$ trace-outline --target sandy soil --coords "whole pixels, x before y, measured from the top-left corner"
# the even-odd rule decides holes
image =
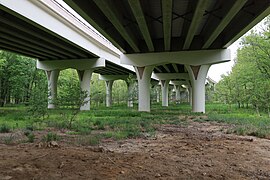
[[[223,133],[228,127],[225,125],[214,123],[204,123],[192,122],[185,126],[167,125],[161,126],[155,137],[134,139],[130,139],[116,142],[111,140],[105,141],[97,147],[76,146],[65,143],[59,143],[60,147],[38,147],[37,144],[0,145],[0,179],[63,179],[171,179],[270,179],[270,140],[255,138],[256,137],[239,136]]]

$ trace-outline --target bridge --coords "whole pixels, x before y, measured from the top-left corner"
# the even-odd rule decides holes
[[[192,112],[205,112],[205,82],[208,70],[212,64],[222,63],[230,60],[230,52],[227,48],[235,41],[270,13],[270,0],[220,0],[216,1],[210,0],[151,0],[147,1],[129,0],[112,1],[108,0],[63,0],[100,33],[94,31],[68,12],[56,0],[45,0],[41,1],[27,0],[14,1],[10,0],[0,0],[0,21],[1,25],[0,30],[1,37],[0,42],[0,48],[24,54],[38,59],[38,67],[47,71],[49,86],[52,93],[50,98],[56,98],[56,84],[59,70],[71,67],[77,69],[80,77],[82,90],[91,91],[89,86],[92,72],[96,72],[102,75],[119,75],[136,74],[139,92],[138,98],[139,106],[139,111],[150,111],[150,83],[152,78],[161,80],[164,105],[167,106],[168,96],[168,87],[169,81],[188,82],[190,91],[192,95]],[[89,109],[91,105],[87,104],[83,109]],[[111,86],[109,82],[114,79],[108,79],[107,87]]]

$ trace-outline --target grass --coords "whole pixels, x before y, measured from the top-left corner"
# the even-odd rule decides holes
[[[10,125],[8,125],[5,123],[4,123],[0,125],[0,133],[9,133],[11,130],[9,126]]]
[[[71,127],[68,126],[68,122],[64,119],[61,113],[57,110],[49,110],[49,118],[45,120],[39,120],[28,116],[25,107],[10,107],[0,108],[0,132],[9,132],[16,129],[24,129],[31,132],[29,134],[33,134],[32,131],[53,128],[61,130],[67,130],[67,134],[79,136],[78,140],[78,144],[89,145],[93,145],[97,144],[103,139],[110,139],[118,140],[128,138],[134,138],[139,137],[146,133],[150,135],[154,135],[157,127],[161,124],[174,124],[184,126],[188,125],[186,118],[192,116],[194,121],[212,121],[231,124],[235,127],[227,133],[235,133],[241,135],[251,135],[266,138],[270,138],[270,119],[266,116],[258,117],[254,111],[250,109],[239,109],[235,107],[231,108],[229,106],[222,104],[206,103],[207,118],[198,118],[199,113],[191,113],[191,107],[187,104],[175,105],[171,105],[165,108],[158,104],[152,104],[151,111],[150,113],[144,112],[138,112],[136,107],[132,108],[127,108],[126,105],[114,106],[110,108],[102,107],[96,108],[92,108],[91,111],[82,111],[73,123]],[[59,138],[58,136],[49,132],[44,138],[45,141],[50,141]],[[29,142],[34,141],[35,137],[31,135],[27,138]]]
[[[48,132],[47,134],[43,136],[42,140],[46,142],[57,141],[61,138],[57,135],[57,134],[52,132]]]

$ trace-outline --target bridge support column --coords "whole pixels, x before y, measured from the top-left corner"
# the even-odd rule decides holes
[[[191,106],[192,106],[192,89],[189,85],[188,90],[188,100]]]
[[[154,68],[154,66],[148,66],[140,67],[134,66],[136,72],[138,83],[138,110],[141,111],[150,112],[150,84],[152,72]]]
[[[114,80],[107,80],[105,81],[106,85],[106,107],[111,107],[112,103],[112,88]]]
[[[160,101],[160,88],[157,88],[156,90],[157,96],[156,98],[158,99],[156,99],[158,104]]]
[[[189,72],[192,85],[192,111],[195,112],[200,112],[205,113],[205,82],[208,71],[210,67],[210,65],[205,65],[193,66],[189,65],[191,66],[187,66],[188,72]]]
[[[176,102],[179,103],[180,103],[181,98],[180,89],[180,85],[175,85],[176,98]]]
[[[46,73],[48,81],[48,109],[55,109],[55,102],[57,98],[57,84],[60,71],[60,70],[56,69],[58,70],[54,70],[46,71]]]
[[[127,106],[129,107],[133,107],[133,94],[134,82],[130,82],[126,81],[128,93],[127,91],[128,98],[127,101]]]
[[[162,94],[162,106],[167,107],[168,105],[168,98],[169,84],[169,80],[161,80]]]
[[[85,103],[80,107],[80,110],[90,110],[90,83],[92,75],[93,70],[91,69],[87,70],[77,70],[78,75],[80,80],[80,84],[81,90],[82,91],[87,95],[85,99],[84,100]]]

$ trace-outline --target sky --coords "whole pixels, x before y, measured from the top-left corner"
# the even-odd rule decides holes
[[[208,72],[208,77],[209,77],[217,82],[221,80],[221,76],[222,74],[226,74],[230,72],[234,64],[234,60],[237,56],[237,49],[240,48],[239,42],[240,43],[242,37],[250,33],[251,30],[253,30],[257,32],[262,32],[265,27],[265,26],[263,22],[264,20],[261,21],[261,22],[256,25],[250,30],[236,41],[230,46],[228,47],[231,51],[231,61],[224,63],[222,63],[214,65],[211,66]]]
[[[241,40],[237,40],[230,46],[227,48],[231,50],[231,61],[223,63],[217,64],[211,66],[208,72],[208,76],[212,79],[217,82],[220,80],[221,80],[221,76],[222,74],[226,74],[230,72],[234,64],[234,59],[236,58],[237,54],[237,50],[239,46],[239,41]]]

